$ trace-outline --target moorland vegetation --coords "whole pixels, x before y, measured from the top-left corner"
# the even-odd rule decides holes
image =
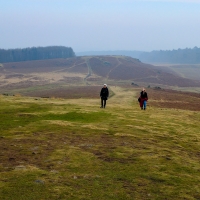
[[[56,87],[61,92],[64,87],[71,85],[87,85],[94,86],[103,84],[104,82],[113,85],[131,85],[131,84],[155,87],[168,88],[174,89],[175,87],[179,89],[192,91],[199,90],[200,86],[200,80],[196,79],[198,71],[197,67],[193,71],[189,69],[179,72],[179,69],[173,70],[166,67],[161,67],[143,63],[136,59],[124,56],[86,56],[84,57],[62,58],[58,59],[40,60],[19,62],[3,63],[0,68],[0,93],[20,93],[23,95],[34,95],[38,95],[38,89],[40,93],[47,89],[54,90],[54,92]],[[184,74],[190,74],[190,78],[195,73],[195,79],[190,79]]]

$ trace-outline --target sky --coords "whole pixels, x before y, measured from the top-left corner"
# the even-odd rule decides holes
[[[46,46],[63,46],[72,47],[75,52],[91,51],[126,50],[148,51],[157,50],[171,50],[180,48],[182,49],[187,48],[200,47],[200,0],[0,0],[0,49],[7,49]]]

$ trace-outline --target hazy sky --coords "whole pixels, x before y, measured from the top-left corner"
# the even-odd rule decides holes
[[[192,48],[195,46],[200,47],[200,0],[0,0],[0,48],[18,48],[57,45],[72,47],[75,52],[97,50],[141,50],[145,51],[158,50],[169,50],[181,48]]]

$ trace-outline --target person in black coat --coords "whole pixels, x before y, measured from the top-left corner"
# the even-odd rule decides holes
[[[106,100],[108,99],[109,95],[109,91],[106,84],[104,84],[103,88],[102,88],[100,93],[101,101],[101,108],[105,108],[106,104]]]

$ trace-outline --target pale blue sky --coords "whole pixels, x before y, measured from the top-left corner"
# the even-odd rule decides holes
[[[38,46],[60,45],[65,46],[69,46],[73,48],[75,52],[97,50],[140,50],[144,51],[159,50],[169,50],[181,48],[192,48],[196,46],[200,47],[200,0],[0,0],[0,48],[20,48]]]

